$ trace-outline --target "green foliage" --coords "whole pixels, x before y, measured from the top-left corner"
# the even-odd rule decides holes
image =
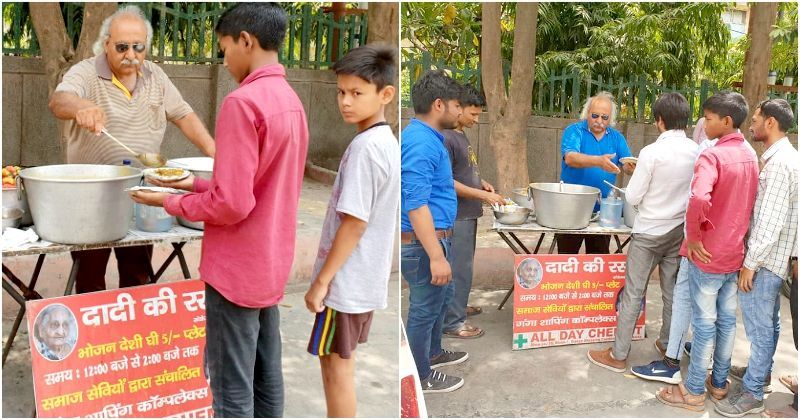
[[[771,64],[771,70],[777,71],[780,78],[787,76],[796,78],[798,67],[798,6],[797,2],[780,3],[779,10],[779,18],[770,34],[773,41]]]
[[[578,72],[607,80],[643,74],[654,80],[670,84],[678,84],[693,80],[701,69],[711,67],[715,61],[726,54],[726,50],[720,46],[728,44],[730,33],[720,18],[727,5],[723,3],[562,3],[542,2],[539,6],[537,41],[536,78],[541,81],[554,74]],[[408,45],[429,52],[431,56],[459,68],[470,67],[475,68],[479,65],[480,21],[480,3],[402,3],[402,37]],[[510,62],[512,56],[514,15],[514,3],[504,3],[501,18],[503,59]]]

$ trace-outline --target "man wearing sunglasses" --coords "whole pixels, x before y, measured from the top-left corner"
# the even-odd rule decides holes
[[[103,127],[136,152],[159,152],[168,121],[174,123],[191,142],[205,155],[214,156],[214,141],[207,129],[160,67],[144,59],[152,39],[152,27],[140,9],[135,6],[124,6],[103,21],[99,38],[94,46],[95,57],[84,60],[71,67],[52,95],[49,106],[54,115],[63,121],[62,144],[66,145],[66,163],[122,165],[123,159],[132,159],[135,165],[140,165],[125,149],[99,133]],[[120,288],[144,284],[149,280],[152,245],[114,249],[118,264]],[[80,293],[104,290],[106,266],[110,256],[110,249],[72,252],[73,259],[80,262],[76,280],[76,291]]]
[[[617,107],[612,95],[607,92],[601,92],[586,100],[581,115],[581,120],[567,127],[562,137],[562,161],[561,182],[588,186],[600,189],[604,198],[608,195],[610,188],[603,180],[615,184],[617,175],[620,171],[620,159],[631,156],[626,140],[620,132],[614,129]],[[608,254],[610,237],[606,235],[568,235],[560,234],[556,236],[559,254],[577,254],[584,240],[586,241],[586,254]],[[635,165],[625,164],[622,169],[628,174],[632,174]],[[599,211],[599,204],[595,204],[594,211]]]

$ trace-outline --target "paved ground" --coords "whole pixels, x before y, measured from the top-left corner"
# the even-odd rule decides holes
[[[661,383],[642,380],[630,374],[617,374],[593,365],[586,357],[587,350],[608,347],[607,343],[579,345],[512,351],[512,300],[500,312],[497,308],[510,284],[513,260],[510,252],[495,233],[485,231],[490,226],[485,215],[479,223],[478,250],[475,264],[482,267],[476,275],[470,303],[484,307],[484,313],[469,319],[471,323],[487,330],[483,337],[470,340],[446,338],[444,342],[446,349],[468,351],[471,357],[464,364],[442,368],[443,372],[465,378],[465,386],[453,393],[424,395],[430,417],[592,417],[597,418],[620,417],[720,417],[708,401],[706,413],[695,413],[666,406],[654,399]],[[647,297],[647,338],[634,342],[628,363],[635,365],[647,363],[659,357],[652,344],[660,326],[661,298],[657,279],[651,279]],[[774,372],[778,375],[797,372],[798,362],[793,342],[788,300],[782,297],[782,330],[775,359]],[[750,351],[740,313],[733,364],[745,364]],[[767,408],[781,407],[791,402],[792,395],[775,377],[774,392],[766,398]],[[408,305],[408,289],[403,285],[401,305],[405,319]],[[498,276],[506,276],[504,283],[497,280]],[[682,363],[684,376],[688,360]],[[542,246],[549,245],[549,237]]]
[[[283,337],[283,363],[286,391],[286,417],[324,417],[326,412],[322,384],[317,360],[305,352],[308,336],[314,319],[304,306],[303,299],[317,249],[319,234],[330,193],[330,186],[308,180],[304,182],[298,217],[297,244],[292,275],[285,299],[281,305],[281,326]],[[397,417],[399,396],[397,374],[398,344],[398,274],[394,272],[389,285],[389,309],[375,313],[368,344],[359,347],[356,382],[360,417]],[[31,376],[27,328],[22,326],[2,372],[2,417],[27,417],[31,415],[34,404]],[[45,297],[62,295],[69,271],[70,259],[68,255],[48,256],[42,270],[38,291]],[[2,302],[3,340],[4,344],[18,308],[17,303],[4,293]],[[35,256],[4,261],[16,274],[31,273],[35,261]],[[185,246],[185,252],[192,274],[196,277],[201,243],[196,242]],[[178,264],[174,262],[161,281],[167,282],[183,279]],[[155,249],[154,261],[162,262],[171,250],[170,246],[160,246]],[[117,285],[116,264],[112,261],[107,272],[108,283],[112,288]]]

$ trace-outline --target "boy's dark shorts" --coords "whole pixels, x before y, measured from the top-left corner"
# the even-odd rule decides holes
[[[307,350],[311,354],[317,356],[325,356],[336,352],[342,359],[349,359],[358,344],[366,343],[374,311],[357,314],[346,313],[340,312],[326,306],[324,310],[316,315]]]

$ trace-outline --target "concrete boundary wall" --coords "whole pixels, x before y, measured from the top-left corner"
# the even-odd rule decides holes
[[[58,121],[48,110],[47,83],[41,59],[4,56],[2,60],[3,67],[2,80],[3,92],[2,137],[3,149],[2,163],[32,166],[63,163],[58,137]],[[336,170],[341,156],[356,132],[355,127],[344,123],[338,111],[335,74],[328,70],[287,69],[287,78],[305,106],[310,130],[309,161],[328,169]],[[207,126],[213,135],[216,115],[225,96],[238,86],[222,65],[178,65],[160,64],[185,99]],[[202,155],[173,124],[169,124],[162,147],[162,153],[169,158]]]
[[[530,116],[528,120],[527,129],[528,142],[527,149],[529,182],[556,182],[560,179],[561,165],[561,139],[564,129],[578,120],[561,118]],[[484,113],[475,127],[466,130],[466,134],[478,156],[479,166],[482,178],[494,184],[497,179],[495,159],[489,143],[489,128],[487,115]],[[656,140],[659,134],[657,128],[653,124],[631,123],[620,122],[616,127],[625,137],[633,155],[637,156],[642,148]],[[405,128],[414,114],[413,109],[405,108],[401,112],[401,127]],[[790,141],[797,147],[797,134],[789,134]],[[691,137],[694,127],[689,127],[686,134]],[[629,177],[625,176],[623,184],[626,184]],[[505,193],[510,196],[510,191]]]

